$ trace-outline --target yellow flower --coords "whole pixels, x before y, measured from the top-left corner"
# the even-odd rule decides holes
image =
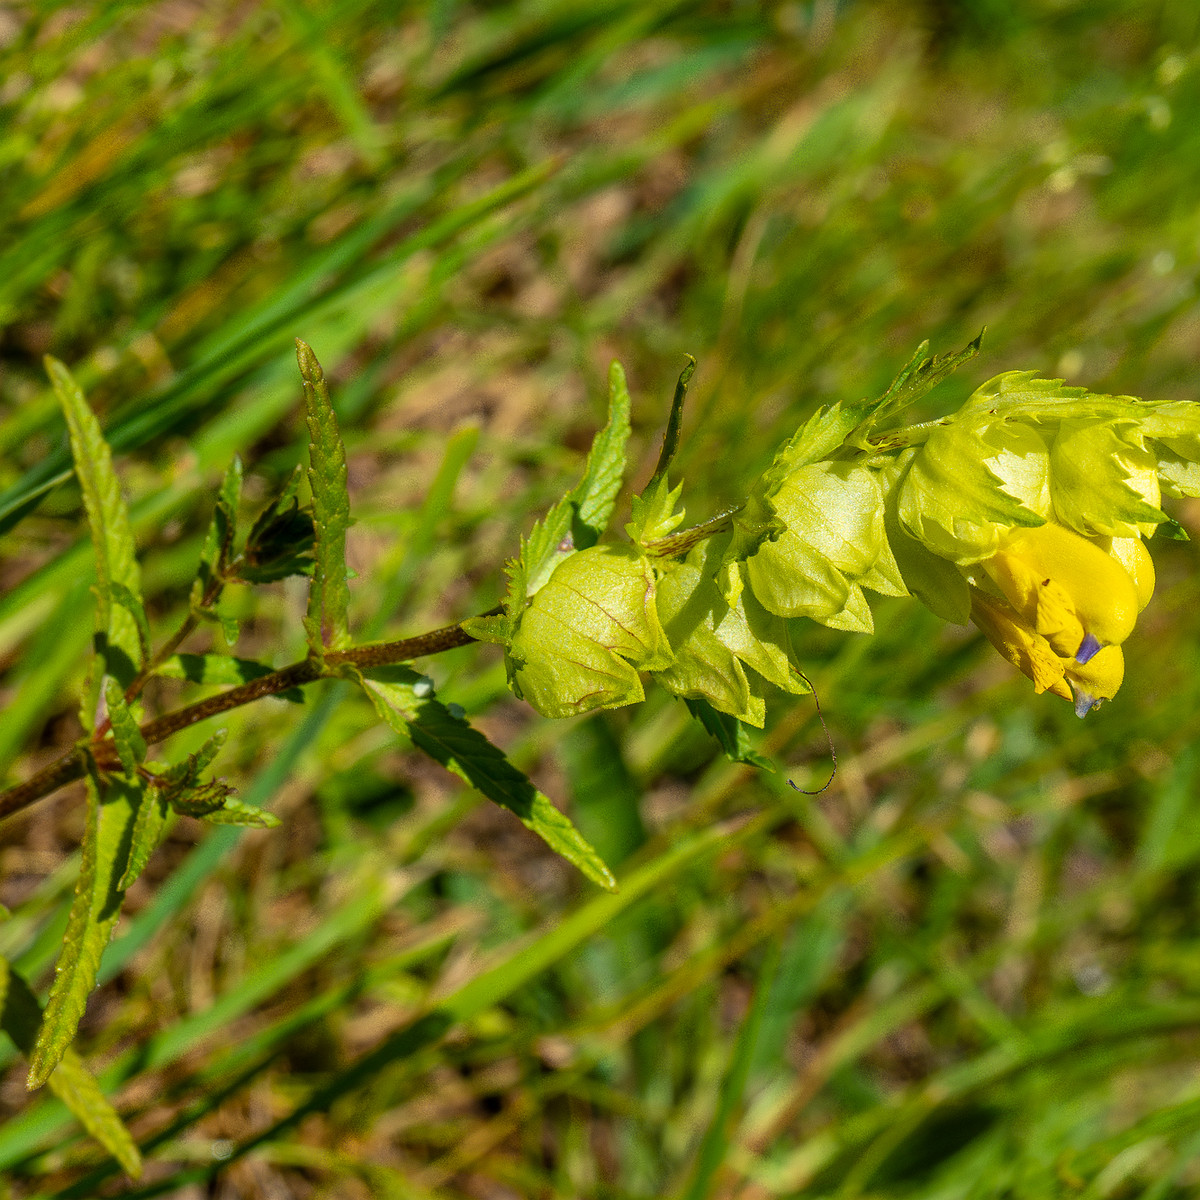
[[[971,617],[1002,655],[1032,680],[1038,693],[1049,690],[1074,702],[1079,716],[1115,694],[1123,680],[1124,664],[1120,644],[1129,636],[1154,587],[1153,565],[1139,538],[1103,538],[1100,545],[1061,525],[1051,523],[1015,530],[1004,537],[997,553],[981,565],[1000,595],[991,595],[977,587],[971,589]]]
[[[1139,610],[1139,596],[1133,579],[1118,560],[1081,535],[1061,525],[1047,523],[1038,527],[1014,530],[1003,539],[999,551],[982,566],[1018,614],[1049,643],[1057,656],[1086,662],[1104,645],[1120,645],[1132,632]]]

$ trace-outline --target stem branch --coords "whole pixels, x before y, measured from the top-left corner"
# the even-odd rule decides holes
[[[139,729],[147,745],[154,744],[189,726],[270,695],[275,695],[324,677],[336,676],[338,666],[349,665],[364,668],[401,663],[471,643],[476,640],[456,624],[398,641],[364,645],[326,653],[323,662],[312,656],[230,689],[205,698],[143,724]],[[81,778],[85,771],[85,751],[78,746],[32,775],[28,780],[0,792],[0,818],[13,814],[70,782]],[[101,770],[117,769],[119,760],[112,737],[88,743],[87,749]]]

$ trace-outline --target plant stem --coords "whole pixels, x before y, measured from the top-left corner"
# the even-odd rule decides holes
[[[149,746],[189,726],[270,695],[276,695],[324,677],[336,676],[343,665],[364,668],[402,663],[476,641],[457,624],[394,642],[364,645],[326,653],[323,661],[310,657],[147,722],[139,730]],[[81,778],[85,771],[85,751],[77,746],[23,782],[0,792],[0,818],[13,814],[70,782]],[[120,764],[112,738],[89,742],[87,749],[101,770],[113,770]]]

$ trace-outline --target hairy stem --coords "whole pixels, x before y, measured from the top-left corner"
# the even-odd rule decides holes
[[[457,624],[394,642],[358,646],[325,654],[324,662],[310,657],[142,724],[140,731],[147,745],[154,744],[191,725],[271,695],[277,695],[324,677],[336,676],[343,665],[365,668],[401,663],[471,643],[475,640]],[[78,746],[24,781],[0,792],[0,818],[13,814],[70,782],[81,778],[85,772],[85,751]],[[113,770],[120,764],[113,740],[109,737],[88,743],[87,749],[101,770]]]

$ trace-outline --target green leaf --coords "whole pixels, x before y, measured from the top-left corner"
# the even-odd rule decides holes
[[[237,685],[274,673],[274,667],[256,661],[219,654],[178,654],[165,659],[155,670],[155,674],[168,678],[184,680],[203,685]],[[276,698],[299,703],[304,703],[303,692],[298,687],[276,694]]]
[[[224,476],[202,550],[197,579],[193,587],[192,607],[206,607],[213,603],[223,583],[235,546],[237,520],[243,480],[243,470],[240,458],[235,456]]]
[[[113,603],[118,605],[128,613],[135,623],[139,656],[137,660],[140,664],[148,662],[151,656],[151,635],[148,621],[141,598],[133,593],[125,584],[115,581],[108,584]]]
[[[774,773],[777,769],[771,761],[753,750],[747,730],[743,723],[734,717],[718,711],[705,699],[686,698],[685,703],[692,714],[703,726],[707,732],[717,740],[730,761],[743,763]]]
[[[204,780],[190,779],[165,787],[162,791],[163,797],[178,814],[199,818],[206,818],[223,808],[234,792],[233,787],[223,781],[215,779]]]
[[[189,784],[198,779],[200,774],[213,762],[224,745],[228,734],[227,729],[220,729],[204,742],[199,750],[188,756],[186,760],[169,768],[162,777],[169,784]]]
[[[226,792],[219,806],[203,811],[189,813],[210,824],[238,826],[265,829],[278,827],[281,823],[279,818],[270,812],[239,801],[230,794]],[[183,801],[176,801],[176,811],[183,811]],[[216,782],[211,786],[222,787],[227,786]]]
[[[631,500],[631,519],[625,528],[630,538],[644,548],[664,538],[681,524],[685,516],[684,509],[677,509],[682,492],[682,484],[671,490],[667,473],[678,447],[682,420],[682,411],[689,383],[696,367],[695,359],[688,355],[688,362],[678,379],[656,469],[645,489]]]
[[[1066,386],[1063,380],[1041,378],[1036,371],[1009,371],[996,376],[981,385],[952,419],[974,422],[982,416],[1021,419],[1053,427],[1063,420],[1074,418],[1109,420],[1123,418],[1148,421],[1153,428],[1161,427],[1153,418],[1159,406],[1131,397],[1092,393],[1085,388]]]
[[[168,806],[160,789],[149,787],[144,790],[138,807],[131,835],[128,857],[123,874],[117,885],[121,891],[127,891],[140,875],[160,843],[167,827]]]
[[[315,526],[311,512],[300,507],[296,494],[301,478],[301,469],[297,466],[280,494],[256,519],[247,537],[245,549],[231,565],[236,577],[248,583],[266,583],[297,575],[311,575],[314,569]]]
[[[140,1177],[142,1166],[141,1156],[128,1130],[78,1055],[68,1048],[47,1080],[48,1085],[93,1138],[119,1162],[128,1175],[134,1178]],[[8,961],[0,957],[0,1026],[22,1053],[28,1055],[33,1052],[42,1015],[41,1006],[25,979],[10,967]]]
[[[570,821],[485,736],[428,694],[428,681],[407,668],[387,668],[359,678],[381,719],[396,731],[409,737],[415,746],[496,803],[514,813],[525,826],[542,838],[551,849],[581,870],[591,880],[611,892],[617,888],[614,877],[597,853]]]
[[[143,788],[114,778],[102,786],[93,769],[86,777],[88,808],[79,877],[42,1026],[31,1057],[28,1086],[34,1088],[43,1085],[73,1039],[95,981],[102,955],[116,925],[124,895],[119,885],[127,863],[135,817]]]
[[[95,416],[65,365],[50,356],[44,361],[67,423],[75,470],[81,489],[96,557],[97,580],[96,653],[81,706],[81,717],[85,730],[93,729],[106,672],[127,687],[140,667],[143,637],[138,633],[145,623],[133,537],[126,506],[122,497],[111,454]]]
[[[227,730],[220,730],[195,753],[164,771],[154,783],[155,794],[162,805],[169,806],[178,813],[218,824],[271,828],[279,825],[279,819],[264,810],[233,799],[235,788],[218,779],[201,780],[202,774],[214,760],[226,740]]]
[[[311,651],[320,657],[326,649],[339,649],[349,644],[348,613],[349,596],[345,560],[345,537],[349,523],[346,454],[322,369],[310,347],[296,338],[297,358],[303,380],[310,449],[309,479],[313,498],[313,519],[315,528],[314,567],[305,626]]]
[[[615,360],[610,366],[608,416],[606,424],[594,437],[580,481],[534,526],[521,551],[526,584],[521,600],[537,592],[545,583],[559,561],[572,551],[593,547],[607,528],[624,476],[626,461],[626,446],[630,431],[630,399],[623,369]]]
[[[923,341],[883,394],[874,400],[843,401],[817,411],[781,450],[768,474],[779,480],[793,469],[829,458],[844,447],[874,453],[886,447],[886,436],[879,431],[964,363],[979,354],[983,331],[961,351],[927,357],[929,342]]]
[[[631,498],[631,520],[625,526],[626,533],[638,545],[648,550],[657,542],[666,537],[682,523],[685,517],[685,510],[678,507],[682,492],[682,482],[673,489],[669,487],[667,477],[662,475],[653,480],[642,493]]]
[[[681,433],[683,408],[689,384],[697,366],[695,358],[689,354],[685,356],[688,361],[678,377],[659,458],[650,483],[654,483],[665,477],[677,451]]]
[[[144,760],[147,748],[136,721],[125,700],[120,686],[115,679],[108,677],[106,691],[106,699],[115,745],[126,777],[132,781],[137,778],[137,766]]]
[[[1170,540],[1186,542],[1191,540],[1187,532],[1175,519],[1168,518],[1159,525],[1156,532]]]
[[[966,362],[978,355],[984,333],[982,329],[978,336],[961,351],[926,357],[929,341],[922,343],[879,399],[868,405],[868,413],[845,439],[847,444],[868,452],[875,452],[886,439],[881,430]]]
[[[238,640],[240,629],[240,623],[236,618],[222,614],[214,608],[192,608],[193,615],[209,624],[217,625],[221,629],[222,637],[227,645],[234,645]]]

